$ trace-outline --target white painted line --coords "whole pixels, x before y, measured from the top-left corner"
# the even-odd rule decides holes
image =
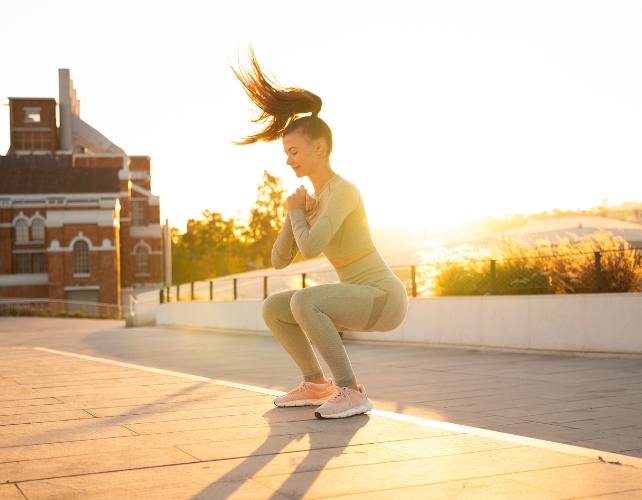
[[[244,390],[261,393],[274,396],[279,396],[284,394],[284,392],[220,380],[178,372],[139,365],[133,364],[107,359],[62,351],[41,347],[34,347],[33,349],[45,352],[62,355],[109,364],[116,366],[135,369],[163,375],[173,376],[195,381],[208,383]]]
[[[603,451],[505,433],[419,417],[374,409],[368,414],[432,428],[488,438],[525,446],[530,446],[547,450],[595,459],[601,459],[607,462],[615,462],[624,465],[642,468],[642,458],[634,457]],[[278,396],[285,394],[284,392],[264,388],[178,372],[85,355],[56,350],[42,347],[34,347],[35,350],[118,366],[207,383],[269,395]]]

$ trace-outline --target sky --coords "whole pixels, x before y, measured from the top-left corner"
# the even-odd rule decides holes
[[[642,2],[630,0],[444,1],[243,1],[138,1],[85,2],[61,0],[12,2],[2,6],[4,22],[0,35],[0,97],[58,97],[57,68],[69,68],[81,103],[81,117],[129,154],[152,156],[152,191],[161,196],[161,216],[183,231],[188,218],[199,218],[205,209],[231,217],[248,217],[264,170],[282,178],[289,191],[301,184],[286,165],[281,141],[240,147],[230,142],[253,131],[250,103],[229,68],[252,42],[261,65],[285,85],[305,88],[323,97],[322,118],[332,127],[334,139],[333,169],[359,186],[372,227],[439,227],[491,216],[592,207],[606,199],[610,205],[642,198]],[[9,110],[4,105],[0,110],[0,154],[9,150]]]

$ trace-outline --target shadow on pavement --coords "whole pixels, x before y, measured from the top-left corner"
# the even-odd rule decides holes
[[[369,422],[370,417],[366,414],[349,418],[350,425],[338,425],[337,420],[323,420],[315,421],[315,426],[327,424],[327,431],[308,431],[304,436],[309,436],[309,449],[306,456],[296,467],[294,471],[290,470],[275,471],[274,475],[287,475],[286,479],[271,496],[270,500],[286,498],[302,498],[329,462],[334,458],[340,456],[349,445],[355,434]],[[280,455],[287,455],[290,451],[282,451],[290,444],[303,439],[300,433],[292,436],[283,435],[273,430],[275,425],[284,423],[283,415],[290,408],[273,408],[262,415],[271,427],[271,433],[260,446],[241,463],[218,480],[191,498],[195,499],[210,498],[222,499],[231,498],[239,488]],[[306,420],[294,422],[305,426]],[[242,483],[240,477],[246,478]],[[309,474],[296,474],[304,472]]]

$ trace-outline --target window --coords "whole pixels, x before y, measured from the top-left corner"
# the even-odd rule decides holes
[[[40,111],[41,113],[41,107],[24,107],[24,123],[39,123],[41,120]]]
[[[16,242],[20,243],[29,242],[29,226],[27,220],[21,219],[17,221],[15,229],[16,229]]]
[[[46,273],[46,253],[32,253],[32,273]]]
[[[149,255],[147,247],[139,245],[136,250],[135,256],[136,260],[136,275],[149,274]]]
[[[32,223],[31,230],[31,234],[32,240],[37,241],[45,241],[45,227],[44,222],[40,219],[35,219]]]
[[[16,273],[25,274],[30,272],[29,266],[30,256],[27,252],[23,254],[16,254]]]
[[[77,241],[73,247],[73,270],[74,274],[89,274],[90,270],[89,263],[89,249],[88,244],[84,241]]]
[[[45,150],[43,151],[51,150],[51,136],[45,132],[15,132],[13,141],[16,150],[28,151]]]
[[[131,205],[131,226],[142,226],[146,225],[146,204],[144,200],[132,200]]]

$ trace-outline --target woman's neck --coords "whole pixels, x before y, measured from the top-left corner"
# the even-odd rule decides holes
[[[315,190],[315,192],[319,192],[331,178],[335,176],[336,174],[332,169],[328,163],[325,168],[321,169],[317,172],[308,176]]]

